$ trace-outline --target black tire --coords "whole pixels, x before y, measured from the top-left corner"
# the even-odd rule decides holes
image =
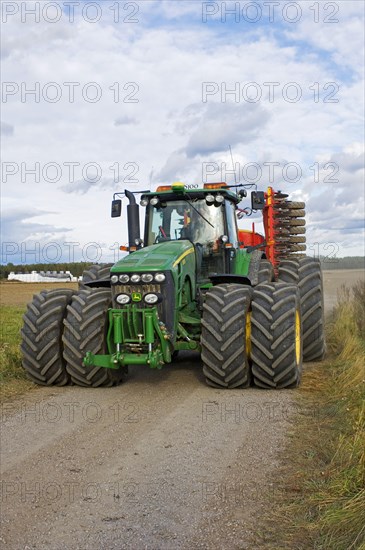
[[[326,351],[324,324],[324,313],[322,272],[320,262],[318,258],[303,257],[305,258],[283,260],[280,265],[279,270],[279,280],[291,283],[298,285],[300,293],[303,329],[303,355],[304,361],[318,361],[323,359]]]
[[[88,269],[83,272],[82,279],[79,283],[79,290],[86,290],[90,288],[87,283],[96,281],[97,280],[109,280],[110,276],[110,269],[114,264],[94,264]]]
[[[258,284],[267,283],[269,283],[275,280],[275,274],[273,266],[269,260],[262,259],[260,263],[260,266],[258,274]]]
[[[47,386],[64,386],[70,382],[70,377],[66,370],[66,365],[63,358],[63,346],[62,342],[63,322],[67,306],[71,301],[74,291],[67,289],[59,289],[50,291],[44,291],[33,297],[33,301],[27,306],[27,310],[23,317],[24,324],[21,330],[22,343],[20,347],[22,355],[22,364],[27,373],[28,378],[37,384]]]
[[[256,287],[253,294],[251,320],[251,355],[253,380],[256,386],[263,388],[279,389],[297,387],[300,383],[302,368],[302,345],[300,319],[300,298],[298,288],[294,285],[288,285],[284,283],[272,283]]]
[[[246,329],[247,317],[250,307],[252,292],[252,288],[234,284],[222,284],[212,287],[207,293],[203,309],[201,343],[202,351],[203,371],[208,385],[219,388],[229,388],[246,387],[250,385],[250,372],[246,339]]]
[[[83,365],[83,358],[88,350],[95,354],[102,354],[107,353],[106,347],[107,319],[107,311],[111,304],[111,292],[107,289],[91,289],[87,291],[79,291],[74,297],[67,309],[67,315],[64,321],[64,331],[63,335],[64,355],[67,371],[75,384],[88,387],[111,386],[122,382],[126,369],[112,369],[101,367],[88,367]]]

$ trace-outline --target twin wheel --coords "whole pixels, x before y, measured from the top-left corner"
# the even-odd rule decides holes
[[[256,386],[264,388],[290,388],[298,386],[300,382],[303,361],[322,360],[325,352],[322,279],[319,261],[311,257],[282,261],[277,282],[262,282],[253,288],[235,284],[224,284],[215,286],[208,291],[203,308],[202,329],[201,337],[203,369],[208,385],[220,388],[232,388],[247,387],[253,382]]]
[[[207,383],[212,386],[230,388],[247,387],[253,381],[256,386],[267,388],[285,388],[297,386],[300,382],[303,350],[299,291],[296,286],[283,283],[263,283],[253,289],[234,284],[223,284],[212,288],[207,295],[204,306],[202,334],[202,352],[203,368]]]

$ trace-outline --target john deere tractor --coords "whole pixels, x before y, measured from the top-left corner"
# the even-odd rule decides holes
[[[161,187],[154,192],[140,192],[140,206],[136,203],[135,193],[126,190],[129,242],[125,249],[130,253],[113,265],[96,265],[85,273],[79,291],[62,290],[44,291],[34,297],[24,316],[21,347],[24,367],[32,380],[43,385],[63,385],[70,383],[93,387],[114,385],[123,381],[130,365],[159,369],[173,362],[179,351],[188,350],[200,353],[207,385],[222,388],[244,388],[252,384],[264,388],[289,388],[299,385],[303,361],[321,360],[325,352],[322,283],[319,260],[304,256],[305,236],[304,203],[288,201],[287,196],[268,187],[267,192],[251,191],[251,206],[240,207],[248,193],[242,185],[230,186],[224,183],[186,186],[180,182]],[[262,211],[265,235],[257,234],[253,223],[251,230],[238,230],[237,220],[256,211]],[[112,204],[112,218],[121,216],[122,202],[116,193]],[[145,236],[140,237],[139,206],[145,209]]]

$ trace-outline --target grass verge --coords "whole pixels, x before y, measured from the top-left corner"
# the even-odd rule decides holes
[[[339,297],[339,301],[328,324],[327,337],[329,350],[328,359],[322,364],[308,365],[299,397],[300,412],[288,445],[282,452],[282,467],[279,472],[274,511],[270,515],[263,547],[277,548],[329,550],[365,550],[365,370],[364,366],[365,348],[365,282],[359,282],[351,289],[342,287]]]
[[[0,312],[1,327],[0,338],[0,400],[11,398],[35,387],[35,385],[27,379],[25,372],[21,365],[20,344],[20,330],[22,323],[22,316],[24,312],[24,307],[10,306],[0,305]]]

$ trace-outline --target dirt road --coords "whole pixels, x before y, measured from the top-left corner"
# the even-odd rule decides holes
[[[16,401],[3,404],[1,411],[2,532],[0,542],[4,549],[81,549],[189,549],[193,548],[220,549],[260,549],[260,535],[257,531],[257,520],[269,505],[278,468],[278,451],[287,436],[295,408],[293,391],[270,392],[251,389],[225,392],[206,387],[201,373],[199,357],[187,353],[173,366],[158,372],[139,367],[131,368],[129,382],[117,388],[89,390],[75,387],[59,388],[41,388]],[[325,298],[332,299],[334,287],[330,291]]]

